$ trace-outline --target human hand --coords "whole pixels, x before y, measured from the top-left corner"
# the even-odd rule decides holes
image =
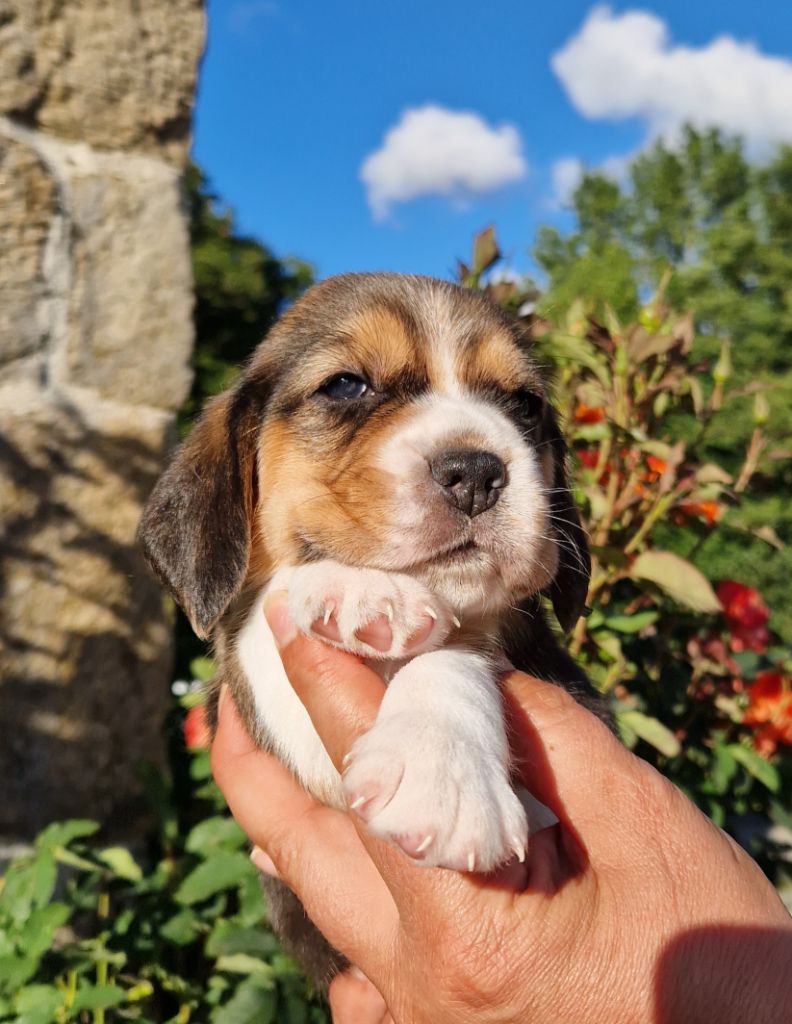
[[[491,1021],[664,1024],[783,1020],[792,996],[787,968],[792,949],[792,921],[757,865],[665,779],[619,744],[607,728],[559,688],[514,671],[504,681],[516,757],[523,783],[559,817],[559,824],[533,835],[525,864],[512,864],[494,878],[423,868],[368,833],[358,817],[321,806],[305,793],[281,764],[252,745],[227,694],[223,696],[212,758],[214,773],[239,824],[265,852],[257,863],[278,874],[297,894],[317,926],[371,981],[346,973],[330,985],[331,1004],[337,1024]],[[274,598],[266,610],[289,676],[337,768],[356,739],[373,724],[385,685],[356,658],[295,634],[284,603]]]

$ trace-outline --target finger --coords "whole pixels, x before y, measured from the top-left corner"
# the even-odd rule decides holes
[[[298,635],[289,615],[285,594],[277,592],[269,596],[265,604],[266,618],[278,646],[286,673],[294,689],[307,710],[316,730],[337,769],[342,772],[344,758],[357,738],[373,726],[386,686],[377,674],[365,666],[358,657],[335,649],[317,640]]]
[[[364,976],[350,971],[337,975],[329,986],[328,995],[332,1016],[333,1024],[384,1024],[391,1020],[385,1001],[373,984]]]
[[[518,672],[510,672],[505,679],[505,692],[511,728],[511,740],[521,780],[531,793],[550,808],[591,854],[598,852],[611,861],[618,846],[614,841],[614,832],[624,834],[633,832],[636,816],[644,816],[656,803],[657,794],[670,785],[649,766],[623,747],[606,725],[562,688]]]
[[[313,922],[339,950],[374,973],[382,967],[376,955],[390,945],[398,922],[395,906],[386,885],[367,854],[348,816],[314,801],[279,761],[253,744],[227,691],[223,691],[218,710],[218,726],[211,753],[213,774],[242,830],[270,856],[278,875],[298,895]]]

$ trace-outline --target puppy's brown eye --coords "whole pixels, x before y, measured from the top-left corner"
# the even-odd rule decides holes
[[[521,418],[528,422],[532,423],[540,419],[544,410],[544,399],[539,395],[524,389],[520,389],[513,395],[516,400]]]
[[[345,373],[332,377],[319,388],[319,393],[323,394],[332,400],[345,402],[357,400],[370,393],[372,389],[366,380],[353,374]]]

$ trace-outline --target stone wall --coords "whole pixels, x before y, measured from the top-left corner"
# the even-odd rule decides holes
[[[134,539],[140,511],[173,439],[173,418],[190,385],[192,281],[180,179],[189,144],[189,123],[205,26],[202,0],[0,0],[0,646],[0,836],[25,839],[52,818],[72,815],[98,817],[119,833],[132,826],[138,810],[139,764],[163,759],[162,721],[170,675],[171,633],[160,590],[146,571]]]

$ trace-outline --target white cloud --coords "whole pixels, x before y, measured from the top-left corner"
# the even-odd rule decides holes
[[[792,140],[792,61],[762,54],[752,42],[741,42],[729,36],[720,36],[699,48],[672,44],[666,24],[652,13],[635,10],[616,16],[609,7],[595,6],[579,31],[552,58],[551,64],[576,108],[586,117],[622,119],[636,116],[645,119],[651,136],[672,133],[686,120],[699,127],[716,126],[743,135],[753,146]]]
[[[386,217],[394,203],[404,202],[426,195],[462,196],[487,192],[525,177],[529,168],[522,152],[522,143],[517,129],[507,123],[493,128],[475,113],[448,110],[437,105],[430,105],[406,110],[396,124],[387,131],[381,147],[366,158],[360,172],[374,216],[379,220]]]
[[[553,205],[559,207],[566,206],[570,201],[574,192],[581,180],[585,169],[583,162],[579,158],[571,157],[565,157],[555,161],[551,168]]]

